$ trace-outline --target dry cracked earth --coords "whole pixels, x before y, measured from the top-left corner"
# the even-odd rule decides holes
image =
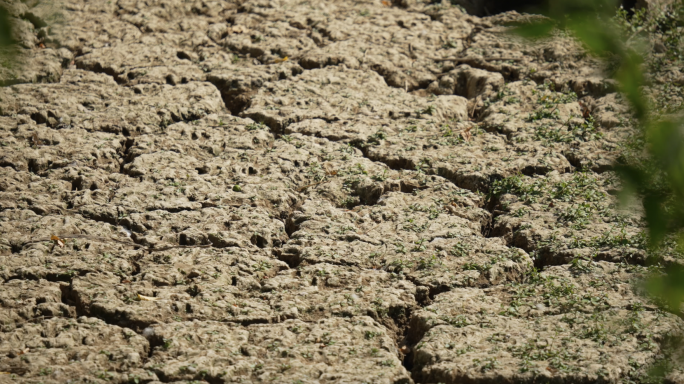
[[[560,383],[639,382],[648,367],[662,359],[667,343],[684,328],[682,319],[661,311],[638,292],[634,282],[646,272],[642,217],[636,211],[618,208],[613,163],[634,128],[626,106],[599,64],[564,34],[532,43],[510,35],[510,23],[535,19],[512,11],[480,19],[455,6],[409,1],[248,0],[244,1],[146,0],[74,1],[63,4],[9,2],[22,52],[0,70],[0,383]],[[674,371],[667,380],[682,384],[684,376]]]

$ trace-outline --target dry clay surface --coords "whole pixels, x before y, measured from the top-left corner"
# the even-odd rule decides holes
[[[509,35],[509,23],[534,18],[513,12],[484,18],[467,15],[459,7],[402,0],[384,1],[263,0],[233,1],[131,0],[75,1],[54,8],[28,3],[9,3],[22,51],[17,61],[2,63],[0,101],[0,383],[532,383],[637,382],[647,367],[665,358],[664,345],[683,330],[683,320],[663,312],[635,291],[635,281],[646,273],[642,218],[618,207],[612,165],[622,141],[633,132],[628,112],[612,84],[574,42],[560,35],[533,44]]]

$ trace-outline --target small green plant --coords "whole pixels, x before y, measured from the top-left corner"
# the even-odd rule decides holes
[[[479,369],[483,372],[485,372],[499,368],[500,364],[498,363],[497,359],[492,357],[489,357],[482,360],[478,359],[473,359],[474,366],[479,367]]]
[[[365,331],[364,336],[366,340],[370,340],[376,337],[380,333],[373,331]]]
[[[442,317],[441,319],[447,323],[457,328],[462,328],[467,326],[470,325],[467,318],[463,315],[458,315],[454,317]]]
[[[437,256],[433,255],[428,258],[423,258],[419,259],[417,267],[418,270],[426,270],[434,268],[441,263]]]
[[[524,176],[519,174],[510,177],[494,181],[490,187],[489,196],[490,199],[497,198],[505,194],[512,194],[517,196],[527,203],[532,203],[538,201],[545,193],[547,185],[545,180],[541,179],[535,179],[531,182],[528,182],[528,179]]]
[[[443,44],[442,48],[447,49],[452,49],[457,48],[459,47],[458,43],[452,40],[448,40],[447,42]]]
[[[559,221],[565,223],[570,223],[573,229],[584,229],[588,224],[589,220],[593,215],[593,206],[588,203],[582,203],[578,204],[575,204],[567,208],[559,214]]]
[[[462,265],[463,272],[464,271],[468,271],[472,270],[475,271],[479,271],[483,270],[483,266],[477,263],[471,262],[469,262]]]
[[[171,346],[173,342],[173,340],[171,339],[163,339],[163,342],[162,346],[164,350],[168,350]]]
[[[458,257],[467,257],[470,251],[470,247],[467,243],[459,242],[454,245],[450,251],[451,255]]]
[[[268,130],[268,127],[264,124],[260,122],[258,123],[251,123],[246,125],[245,128],[245,129],[249,131],[264,130]]]
[[[375,133],[369,136],[367,140],[366,141],[366,145],[371,146],[375,146],[380,145],[381,141],[386,139],[387,137],[386,133],[384,131],[380,130]]]
[[[430,105],[417,112],[418,117],[419,116],[424,114],[432,116],[436,111],[436,108],[432,105]]]

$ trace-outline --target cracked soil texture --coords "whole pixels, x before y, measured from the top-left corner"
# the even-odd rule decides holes
[[[0,65],[0,302],[0,383],[561,383],[638,383],[648,366],[664,358],[665,345],[684,329],[684,321],[660,310],[636,291],[635,281],[647,272],[642,217],[619,207],[615,192],[620,188],[611,167],[621,144],[633,131],[628,110],[599,63],[563,34],[532,43],[509,34],[511,22],[527,22],[537,17],[510,12],[482,18],[465,14],[461,7],[404,0],[381,1],[267,0],[214,1],[178,0],[74,0],[63,4],[7,1],[21,49],[16,61]],[[675,373],[668,380],[678,383],[684,375]]]

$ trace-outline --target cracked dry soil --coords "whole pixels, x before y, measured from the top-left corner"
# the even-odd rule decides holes
[[[3,65],[0,110],[0,383],[500,383],[574,383],[637,382],[649,365],[663,358],[664,345],[684,327],[680,318],[662,312],[635,291],[633,282],[646,272],[641,217],[616,207],[616,176],[610,171],[621,142],[632,133],[628,111],[598,62],[584,54],[575,42],[560,35],[533,44],[509,35],[509,23],[535,17],[511,12],[484,18],[470,16],[457,7],[404,0],[382,1],[267,0],[228,1],[136,0],[99,1],[76,0],[63,4],[9,2],[23,50],[16,65]],[[669,382],[683,382],[681,373],[673,372]],[[48,24],[58,11],[60,23]]]

